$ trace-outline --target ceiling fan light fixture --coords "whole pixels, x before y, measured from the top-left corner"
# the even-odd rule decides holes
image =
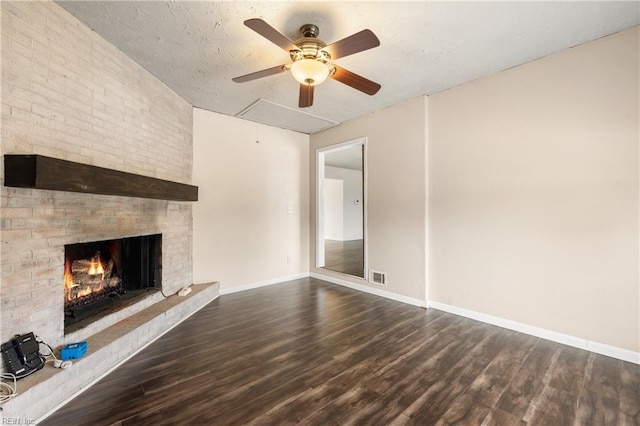
[[[330,75],[330,69],[328,65],[315,59],[307,58],[296,61],[292,64],[290,70],[293,76],[299,83],[314,86],[323,82]]]
[[[301,26],[301,38],[294,42],[260,18],[253,18],[243,22],[246,26],[289,53],[291,62],[241,76],[233,78],[234,82],[241,83],[289,71],[300,85],[298,101],[298,107],[305,108],[313,106],[314,86],[320,84],[329,77],[352,88],[369,95],[375,95],[380,89],[381,85],[333,64],[333,60],[361,52],[379,46],[380,41],[371,30],[365,29],[328,45],[317,37],[319,33],[318,26],[311,24]]]

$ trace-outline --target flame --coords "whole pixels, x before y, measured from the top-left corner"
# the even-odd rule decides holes
[[[72,290],[76,285],[73,278],[71,267],[71,262],[69,259],[65,259],[65,264],[64,283],[65,287],[64,292],[65,302],[69,301],[73,298],[72,294]]]
[[[65,261],[65,265],[64,280],[65,289],[68,290],[75,286],[71,270],[71,264],[70,260],[66,259]]]
[[[88,272],[89,275],[97,275],[101,274],[104,279],[104,269],[100,260],[98,259],[93,258],[91,263],[90,268]]]
[[[65,262],[65,273],[64,277],[65,293],[65,301],[75,300],[95,292],[101,291],[104,287],[105,284],[102,280],[99,285],[88,286],[81,288],[74,280],[72,270],[72,265],[71,261],[67,259]],[[101,279],[104,280],[105,271],[101,261],[100,252],[97,252],[91,260],[89,268],[87,272],[89,275],[94,276],[101,275]]]
[[[104,268],[102,264],[101,259],[100,252],[98,251],[91,260],[90,268],[89,269],[88,274],[93,276],[97,275],[101,275],[102,280],[104,277]]]

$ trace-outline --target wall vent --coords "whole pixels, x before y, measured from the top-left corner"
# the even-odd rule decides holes
[[[369,282],[381,285],[386,286],[387,282],[387,277],[386,273],[377,271],[370,270],[369,273]]]

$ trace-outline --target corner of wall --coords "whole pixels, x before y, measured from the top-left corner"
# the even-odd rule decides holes
[[[425,172],[424,177],[425,180],[424,185],[425,190],[424,209],[425,215],[424,224],[425,236],[424,240],[425,248],[425,271],[424,275],[425,279],[425,290],[424,288],[425,296],[424,298],[427,302],[430,298],[430,229],[429,210],[430,176],[429,135],[429,99],[427,95],[423,95],[424,115],[424,157]]]

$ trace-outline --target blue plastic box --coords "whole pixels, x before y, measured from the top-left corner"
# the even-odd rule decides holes
[[[78,359],[82,357],[86,352],[89,344],[85,341],[81,342],[68,344],[61,349],[60,352],[61,359],[64,361],[72,359]]]

